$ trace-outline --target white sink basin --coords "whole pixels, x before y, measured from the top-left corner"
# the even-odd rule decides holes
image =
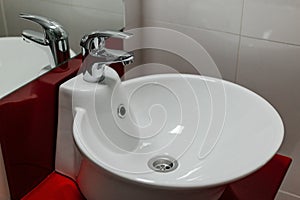
[[[87,199],[144,199],[186,199],[191,200],[198,199],[218,199],[227,184],[248,175],[261,167],[272,158],[279,148],[282,142],[284,134],[284,128],[280,117],[274,108],[266,101],[256,94],[238,85],[218,79],[194,75],[176,74],[164,74],[147,76],[122,82],[115,87],[99,84],[85,83],[80,75],[63,84],[60,90],[60,114],[58,138],[58,150],[55,169],[77,180],[80,188]],[[124,115],[123,108],[127,111]]]

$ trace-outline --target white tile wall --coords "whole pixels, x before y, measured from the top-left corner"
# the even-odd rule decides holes
[[[64,24],[66,24],[66,28],[69,32],[70,36],[70,46],[79,51],[78,46],[79,48],[79,42],[83,35],[91,32],[97,30],[120,30],[124,27],[123,14],[121,13],[112,12],[90,8],[78,6],[73,5],[70,9],[70,16],[69,20]]]
[[[69,39],[71,48],[79,53],[79,41],[84,34],[97,30],[121,30],[124,26],[124,14],[123,1],[121,0],[110,1],[104,0],[99,1],[93,0],[86,1],[70,0],[27,0],[26,2],[21,0],[3,0],[5,8],[8,27],[8,35],[20,35],[21,30],[30,28],[37,29],[38,26],[24,20],[20,20],[18,16],[20,12],[26,12],[44,16],[55,20],[62,24],[69,33]]]
[[[238,77],[238,82],[256,91],[269,100],[279,111],[285,124],[285,140],[279,152],[293,158],[293,162],[281,188],[285,193],[281,193],[277,196],[277,200],[289,200],[300,199],[300,175],[299,171],[300,165],[300,160],[299,156],[300,152],[300,127],[299,123],[300,119],[300,81],[299,77],[300,71],[300,46],[298,46],[300,41],[300,24],[298,23],[300,16],[300,2],[297,0],[277,0],[273,1],[263,0],[245,0],[244,15],[242,29],[243,34],[260,40],[246,38],[242,39]],[[277,43],[272,41],[279,41]],[[282,43],[289,43],[289,45]]]
[[[242,34],[248,36],[283,42],[300,45],[300,2],[299,0],[245,0],[245,7],[244,12]]]
[[[300,118],[300,80],[299,76],[300,72],[300,47],[296,46],[254,39],[242,38],[241,42],[238,78],[237,82],[253,90],[270,101],[279,112],[284,122],[285,126],[286,136],[280,152],[283,154],[288,155],[294,158],[291,168],[286,178],[282,188],[285,191],[300,195],[300,174],[299,172],[300,160],[298,160],[300,149],[300,139],[299,134],[300,126],[299,122]]]
[[[150,0],[143,0],[143,18],[155,21],[160,21],[184,25],[194,27],[203,28],[227,32],[234,33],[240,33],[240,29],[243,0],[187,0],[183,1],[175,0]]]
[[[217,0],[189,0],[185,1],[177,0],[142,0],[142,9],[137,12],[142,14],[142,26],[156,26],[170,28],[180,31],[194,38],[204,46],[214,59],[225,79],[233,80],[237,73],[237,82],[255,91],[261,95],[277,108],[281,115],[285,124],[285,139],[279,153],[292,157],[294,161],[275,200],[300,200],[300,123],[300,19],[300,0],[231,0],[227,1]],[[136,13],[126,12],[126,19],[133,17]]]
[[[221,0],[190,0],[186,1],[172,0],[165,1],[157,0],[146,1],[148,0],[142,0],[142,26],[156,26],[174,29],[183,33],[191,37],[201,44],[210,54],[216,63],[223,78],[230,81],[235,81],[236,72],[237,54],[239,42],[239,36],[234,34],[240,34],[242,16],[243,0],[230,0],[225,2]]]
[[[78,0],[67,0],[69,1],[74,5],[80,7],[84,7],[91,8],[99,10],[104,11],[111,13],[114,13],[120,15],[120,14],[123,15],[124,6],[123,6],[122,0],[115,0],[111,1],[105,0],[90,0],[86,1]],[[55,1],[66,2],[65,0],[64,0],[57,0]]]
[[[223,79],[228,80],[234,82],[236,74],[236,66],[237,54],[239,43],[239,36],[222,32],[196,28],[191,26],[185,26],[180,24],[160,22],[158,21],[152,21],[148,20],[144,22],[144,26],[162,27],[176,30],[192,38],[206,49],[213,59],[218,67],[219,71],[223,78]],[[179,41],[173,41],[176,42],[181,42]],[[173,62],[177,62],[176,60]],[[173,64],[176,65],[176,63]]]

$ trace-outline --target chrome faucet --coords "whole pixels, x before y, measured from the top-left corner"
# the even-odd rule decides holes
[[[114,38],[126,39],[130,38],[133,34],[121,32],[107,31],[96,31],[86,35],[81,39],[81,43],[83,59],[82,63],[83,71],[83,78],[85,81],[94,83],[97,82],[102,82],[105,78],[105,72],[106,66],[115,63],[121,63],[125,65],[133,63],[134,59],[133,53],[119,50],[107,49],[105,46],[105,40],[111,37]]]
[[[68,38],[68,34],[66,30],[57,22],[41,16],[34,15],[22,13],[18,16],[23,19],[39,24],[43,28],[44,32],[42,33],[31,30],[23,30],[22,35],[23,39],[30,42],[31,41],[38,45],[47,52],[50,63],[52,69],[70,58],[70,52]]]

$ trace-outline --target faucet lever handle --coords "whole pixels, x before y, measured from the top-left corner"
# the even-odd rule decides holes
[[[105,47],[105,40],[109,38],[112,38],[127,39],[134,35],[133,34],[124,32],[112,31],[94,31],[93,33],[87,34],[81,39],[80,46],[83,47],[84,52],[85,50],[84,54],[87,54],[90,50],[95,49],[101,49]],[[99,42],[99,44],[93,46],[93,42],[95,42],[95,41]]]
[[[21,18],[38,24],[44,29],[44,33],[45,41],[48,40],[52,41],[67,40],[68,38],[68,34],[62,25],[61,25],[57,22],[41,16],[23,13],[22,13],[18,16]],[[34,33],[32,32],[25,31],[21,34],[25,37],[29,39],[33,39],[29,37],[30,33]],[[35,31],[35,34],[31,35],[33,38],[36,33]]]
[[[96,36],[96,37],[108,39],[108,38],[113,37],[111,38],[127,39],[133,36],[133,34],[131,33],[126,32],[112,31],[95,31],[97,32],[93,32]]]
[[[83,44],[89,40],[95,38],[102,38],[107,39],[111,37],[113,38],[126,39],[127,39],[134,35],[133,34],[125,32],[113,31],[95,31],[89,34],[84,35],[81,41]]]

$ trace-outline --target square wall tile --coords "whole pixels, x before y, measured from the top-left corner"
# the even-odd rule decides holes
[[[300,45],[300,25],[299,21],[300,17],[300,0],[245,0],[245,1],[242,30],[242,34],[246,36],[256,37],[263,39],[283,42],[287,43]]]
[[[216,30],[226,32],[239,34],[242,14],[243,0],[225,0],[227,1],[219,0],[184,0],[186,1],[178,0],[143,0],[143,18],[146,20],[150,20],[159,21],[201,28]]]
[[[126,79],[130,79],[143,76],[155,74],[177,73],[196,74],[200,73],[193,67],[191,63],[190,63],[182,57],[178,56],[178,55],[171,52],[158,49],[152,49],[146,48],[148,49],[140,49],[134,52],[135,58],[139,56],[140,60],[136,61],[132,64],[126,67],[126,72],[124,78]]]
[[[124,26],[124,18],[123,14],[117,13],[109,12],[102,10],[95,9],[73,5],[68,8],[70,12],[66,22],[66,26],[65,26],[69,33],[70,46],[77,52],[79,52],[80,48],[79,44],[81,39],[84,35],[92,32],[98,30],[112,30],[117,31],[121,30]]]
[[[210,55],[216,64],[221,75],[223,79],[233,82],[235,81],[236,71],[236,66],[238,51],[239,40],[239,36],[231,34],[221,32],[202,29],[197,28],[193,27],[176,24],[166,23],[154,21],[145,21],[144,25],[149,26],[167,28],[172,30],[177,31],[191,38],[201,45]],[[177,65],[176,60],[174,60],[174,65]],[[173,41],[176,42],[184,42],[182,41]],[[184,45],[184,43],[181,44]]]
[[[284,44],[261,40],[242,37],[240,49],[238,70],[237,83],[242,85],[250,89],[259,94],[270,102],[277,110],[281,116],[285,127],[285,137],[279,153],[291,157],[293,161],[281,189],[296,195],[300,195],[300,170],[300,122],[300,77],[300,47],[298,46]]]

